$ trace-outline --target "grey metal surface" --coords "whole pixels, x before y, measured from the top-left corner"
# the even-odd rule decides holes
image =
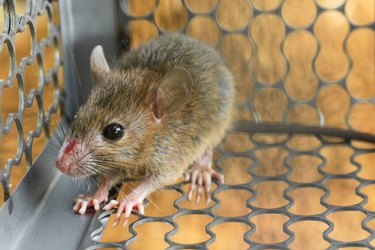
[[[46,148],[36,161],[30,170],[12,195],[13,210],[10,214],[7,208],[9,204],[9,199],[0,209],[0,249],[28,249],[32,250],[49,249],[76,249],[84,236],[94,214],[84,216],[79,216],[72,211],[72,202],[78,194],[90,191],[87,181],[81,186],[78,180],[74,181],[58,172],[54,166],[54,157],[57,153],[57,148],[58,142],[55,137],[46,146]],[[62,128],[67,128],[65,122]]]
[[[92,49],[100,43],[103,47],[108,61],[110,62],[119,56],[119,46],[118,23],[116,16],[117,8],[116,1],[107,1],[95,0],[91,1],[79,0],[67,0],[65,1],[59,1],[61,17],[61,27],[63,35],[62,41],[64,54],[64,83],[66,95],[66,113],[68,119],[72,119],[78,109],[78,106],[84,103],[87,98],[92,86],[89,67],[89,57]],[[100,15],[95,13],[100,12]]]

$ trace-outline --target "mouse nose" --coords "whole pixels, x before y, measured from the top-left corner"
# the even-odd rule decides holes
[[[55,164],[58,169],[63,173],[65,174],[69,174],[71,170],[71,166],[70,165],[67,161],[63,159],[65,157],[59,157],[56,162]]]
[[[61,148],[59,153],[55,164],[58,169],[63,173],[69,175],[70,173],[74,168],[74,153],[77,143],[77,139],[73,138],[68,138],[64,143]]]
[[[77,138],[68,138],[63,144],[60,150],[55,163],[56,167],[63,173],[70,176],[81,176],[84,172],[80,170],[90,156],[90,148],[85,145],[82,141]]]

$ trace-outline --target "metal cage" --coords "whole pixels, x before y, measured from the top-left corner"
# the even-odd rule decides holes
[[[241,242],[240,247],[259,249],[286,249],[298,246],[317,246],[332,249],[347,247],[361,247],[373,249],[375,244],[375,203],[372,193],[375,187],[375,150],[374,141],[375,125],[374,18],[373,12],[360,12],[374,6],[374,1],[338,0],[285,0],[271,1],[249,0],[211,0],[201,1],[187,0],[131,1],[69,0],[57,2],[42,0],[25,0],[26,12],[18,13],[15,0],[0,0],[4,19],[0,37],[0,52],[8,51],[9,74],[0,81],[0,98],[4,103],[6,88],[18,88],[19,104],[16,112],[0,117],[0,139],[9,134],[13,126],[17,129],[18,143],[16,155],[8,159],[0,171],[0,176],[5,202],[0,209],[0,249],[96,249],[100,248],[139,249],[139,226],[160,222],[169,228],[161,235],[164,241],[163,247],[171,249],[215,249],[226,242],[219,239],[223,232]],[[112,211],[79,216],[73,213],[71,201],[80,193],[90,191],[87,187],[74,187],[70,179],[57,173],[53,164],[57,152],[55,135],[51,137],[43,151],[33,163],[32,156],[33,140],[43,133],[50,137],[51,114],[56,113],[60,104],[64,115],[60,125],[60,129],[68,129],[70,120],[90,93],[89,55],[94,45],[101,44],[112,62],[121,55],[121,51],[134,47],[162,33],[171,31],[185,33],[217,48],[227,62],[237,83],[238,97],[239,123],[216,151],[216,167],[225,174],[227,182],[213,190],[213,202],[209,205],[186,205],[186,184],[182,181],[157,192],[157,199],[148,203],[169,204],[170,212],[142,215],[135,213],[125,236],[117,240],[105,235]],[[202,222],[204,238],[198,242],[185,241],[179,232],[192,233],[184,230],[180,219],[189,217]],[[12,195],[9,189],[13,169],[19,167],[23,154],[30,169]],[[25,32],[27,26],[31,37],[30,53],[18,60],[16,41],[18,34]],[[38,64],[38,84],[26,92],[25,67],[34,63]],[[25,110],[31,106],[37,102],[37,126],[32,132],[24,128]],[[48,22],[48,31],[46,37],[38,39],[38,17],[46,13]],[[54,47],[53,65],[44,67],[46,47]],[[47,86],[52,86],[53,102],[47,106],[45,99]],[[64,87],[62,91],[59,72],[64,65]],[[271,123],[279,128],[271,131],[266,127]],[[336,231],[340,228],[353,233],[341,234]],[[175,192],[173,200],[168,200],[168,192]],[[318,127],[328,128],[323,135]]]

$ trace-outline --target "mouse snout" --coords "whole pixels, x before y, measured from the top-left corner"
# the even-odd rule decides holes
[[[73,167],[72,162],[68,162],[70,161],[66,159],[63,158],[65,157],[59,157],[56,162],[56,167],[63,173],[69,175],[69,174],[71,171]]]
[[[71,175],[71,173],[77,166],[76,167],[76,162],[73,155],[68,155],[64,153],[61,154],[60,153],[56,161],[56,167],[63,173],[69,175]]]
[[[74,138],[65,141],[57,157],[56,164],[55,164],[58,169],[63,173],[67,175],[74,175],[74,170],[78,168],[79,166],[79,162],[81,162],[79,159],[82,154],[79,149],[82,148],[78,140]]]

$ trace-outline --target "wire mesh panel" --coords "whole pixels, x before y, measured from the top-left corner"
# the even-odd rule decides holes
[[[10,198],[10,190],[15,188],[15,184],[20,180],[25,170],[25,165],[28,169],[39,152],[38,148],[45,144],[45,138],[50,138],[52,116],[57,113],[61,92],[61,64],[59,28],[58,10],[56,2],[30,0],[22,1],[2,0],[0,4],[0,98],[1,102],[0,125],[0,142],[1,166],[0,171],[1,191],[1,200]],[[37,150],[32,151],[33,147]]]

